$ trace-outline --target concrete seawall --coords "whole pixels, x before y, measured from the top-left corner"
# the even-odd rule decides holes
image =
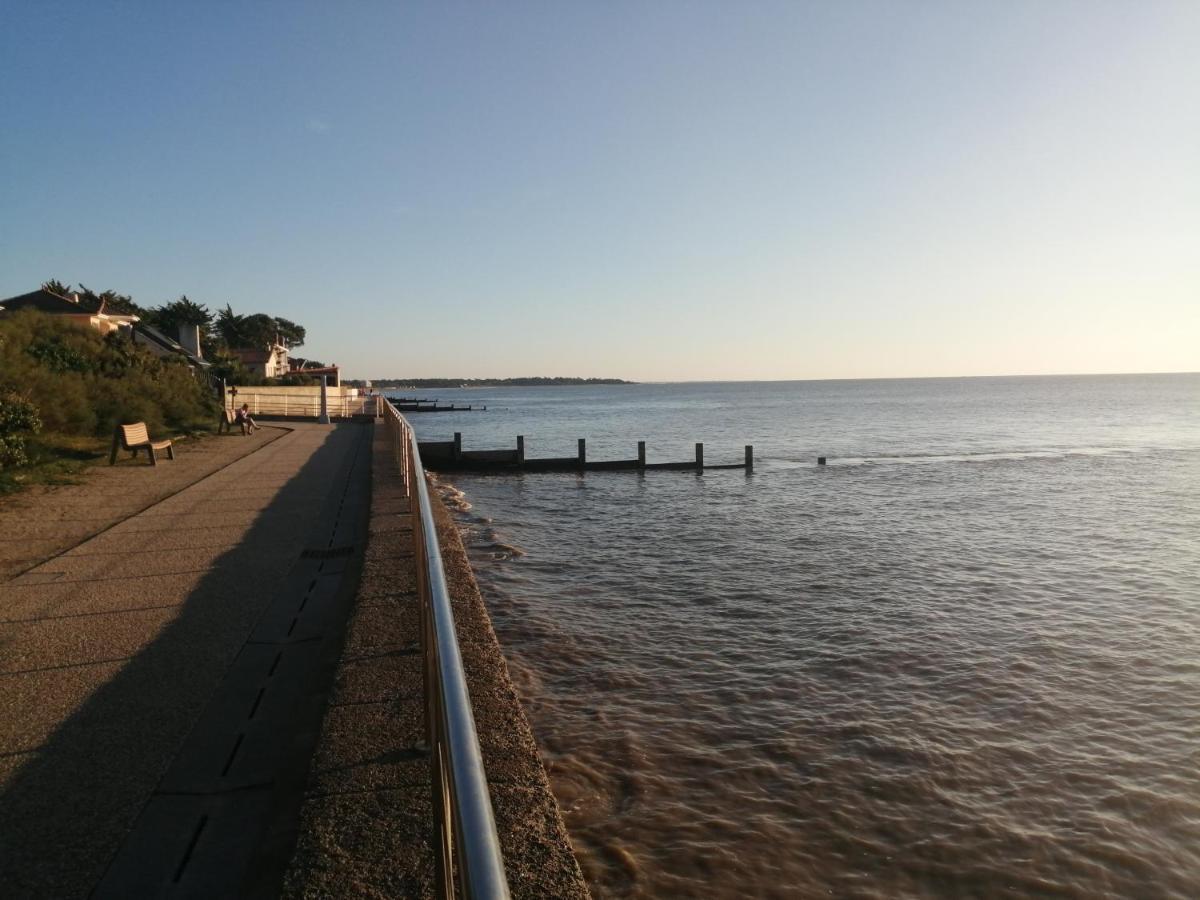
[[[383,428],[375,428],[370,525],[362,577],[307,788],[296,852],[284,886],[284,896],[432,896],[434,884],[429,763],[423,748],[423,700],[419,630],[409,501]],[[514,897],[585,898],[589,896],[543,765],[455,525],[448,511],[435,499],[438,534],[510,888]]]

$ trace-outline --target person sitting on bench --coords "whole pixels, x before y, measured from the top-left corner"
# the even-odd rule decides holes
[[[258,427],[249,413],[248,407],[248,403],[244,403],[236,412],[235,417],[235,422],[242,426],[245,433],[250,434]]]

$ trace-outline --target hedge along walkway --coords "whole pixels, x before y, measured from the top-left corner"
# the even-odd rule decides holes
[[[103,462],[82,471],[83,483],[57,486],[34,485],[20,493],[0,498],[0,583],[80,543],[119,522],[176,493],[286,434],[288,429],[270,427],[251,435],[223,435],[175,443],[176,460],[162,460],[158,466],[151,466],[143,451],[134,464],[123,452],[119,457],[123,462],[113,467]]]
[[[354,544],[353,532],[365,529],[369,427],[300,425],[266,445],[240,436],[205,443],[215,452],[188,473],[186,460],[117,471],[126,486],[137,481],[146,488],[132,498],[118,496],[89,526],[117,523],[66,552],[0,584],[0,897],[156,896],[180,883],[186,859],[222,862],[188,872],[239,883],[246,852],[257,853],[257,870],[268,870],[273,848],[262,851],[263,822],[277,811],[280,768],[271,751],[304,747],[294,725],[311,705],[302,672],[278,692],[265,682],[291,673],[294,649],[340,644],[341,628],[308,621],[336,611],[349,557],[326,559],[328,547]],[[190,801],[209,802],[227,809],[244,798],[259,802],[252,814],[238,815],[221,858],[220,828],[198,835]],[[253,688],[232,719],[221,715],[231,680]],[[145,852],[134,836],[180,840],[177,851]],[[176,493],[120,520],[119,516],[171,488],[162,476],[175,479]],[[86,491],[78,491],[62,513],[87,511]],[[196,896],[234,896],[241,890],[194,890]],[[270,723],[270,733],[257,735],[248,719]],[[307,754],[291,796],[298,805]],[[320,717],[319,706],[310,729],[312,745]],[[219,455],[243,455],[224,466]],[[277,886],[287,856],[277,860]]]
[[[409,501],[385,429],[376,426],[373,445],[372,490],[369,533],[359,591],[310,772],[296,852],[283,888],[285,897],[431,897],[434,889],[433,824],[428,752],[424,749],[422,665]],[[585,898],[589,895],[541,760],[453,519],[435,498],[435,516],[463,660],[509,883],[514,898]]]

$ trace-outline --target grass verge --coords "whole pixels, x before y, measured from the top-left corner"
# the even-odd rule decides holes
[[[88,468],[102,463],[107,466],[112,444],[110,439],[55,433],[42,433],[26,438],[26,448],[29,464],[16,468],[0,469],[0,495],[12,494],[34,485],[67,485],[81,483]],[[216,432],[211,427],[195,427],[172,439],[179,443],[201,440]],[[116,465],[147,465],[144,451],[135,462],[126,452],[119,452]]]

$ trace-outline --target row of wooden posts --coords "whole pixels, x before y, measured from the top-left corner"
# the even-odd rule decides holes
[[[439,404],[438,400],[399,398],[390,400],[393,406],[401,412],[438,412],[487,410],[487,406],[448,404]]]
[[[529,459],[525,454],[525,437],[518,434],[515,449],[475,451],[464,450],[462,446],[462,434],[455,431],[453,441],[428,441],[419,443],[422,461],[431,468],[476,471],[570,471],[593,470],[601,471],[662,469],[673,470],[743,469],[749,472],[753,470],[753,445],[746,445],[744,449],[744,463],[705,465],[704,443],[695,443],[695,459],[682,462],[648,463],[646,459],[646,441],[637,442],[637,459],[588,461],[586,439],[578,439],[576,457],[566,457]]]

